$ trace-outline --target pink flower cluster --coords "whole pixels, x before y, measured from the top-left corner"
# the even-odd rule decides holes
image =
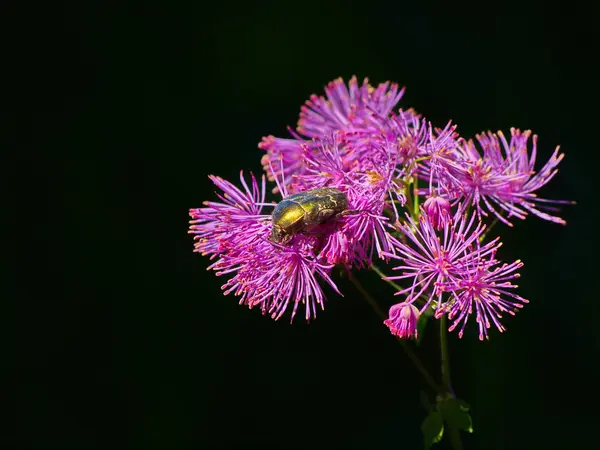
[[[394,110],[405,91],[392,82],[374,87],[353,77],[348,84],[339,79],[327,84],[324,97],[314,95],[302,106],[298,125],[289,138],[264,137],[258,147],[266,151],[261,161],[269,180],[277,185],[272,191],[283,199],[290,195],[325,187],[344,192],[349,210],[294,236],[283,245],[269,240],[272,224],[271,209],[275,204],[266,202],[266,179],[240,177],[240,187],[212,175],[211,179],[220,190],[219,201],[205,203],[205,207],[191,209],[190,234],[194,234],[196,251],[213,259],[209,269],[229,277],[223,288],[225,294],[233,293],[248,307],[257,307],[276,320],[290,309],[292,321],[301,304],[307,321],[316,316],[316,310],[324,308],[324,284],[341,295],[330,274],[335,264],[349,270],[369,267],[375,258],[396,263],[399,274],[385,279],[409,281],[397,294],[404,296],[404,301],[392,306],[386,324],[394,335],[404,338],[415,337],[418,318],[428,308],[439,318],[445,314],[462,337],[468,318],[474,314],[483,340],[492,324],[502,332],[501,314],[513,314],[528,301],[513,293],[521,261],[505,264],[496,259],[499,239],[484,243],[486,219],[492,218],[508,225],[531,214],[556,223],[566,223],[553,213],[557,204],[570,202],[540,199],[535,192],[552,179],[563,156],[556,151],[538,173],[534,171],[538,137],[512,128],[509,141],[501,132],[477,135],[475,141],[461,138],[451,123],[440,129],[433,126],[413,110]]]

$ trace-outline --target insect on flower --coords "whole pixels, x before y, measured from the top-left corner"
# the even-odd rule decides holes
[[[291,195],[281,201],[275,208],[272,215],[272,230],[269,238],[271,242],[284,245],[289,242],[296,233],[309,230],[315,226],[348,213],[348,199],[343,191],[333,188],[318,188]]]

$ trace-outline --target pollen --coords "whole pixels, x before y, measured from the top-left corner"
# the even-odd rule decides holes
[[[371,184],[375,184],[380,183],[383,179],[382,175],[379,173],[373,170],[366,172],[368,181]]]

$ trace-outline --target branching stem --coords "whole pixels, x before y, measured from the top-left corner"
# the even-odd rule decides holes
[[[397,337],[398,341],[419,372],[420,372],[429,386],[437,393],[444,393],[445,391],[443,387],[439,386],[410,347],[407,342]],[[383,310],[379,306],[375,300],[355,277],[349,272],[349,278],[358,290],[363,296],[382,320],[385,320],[387,317]]]

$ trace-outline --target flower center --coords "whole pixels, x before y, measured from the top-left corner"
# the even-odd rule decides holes
[[[373,185],[380,183],[383,179],[382,175],[374,170],[371,170],[366,172],[368,182]]]
[[[438,251],[434,250],[433,254],[434,258],[435,268],[438,272],[444,275],[448,275],[448,269],[452,266],[447,257],[449,253],[445,250],[441,249]]]
[[[480,159],[473,165],[469,167],[468,171],[470,178],[470,182],[472,185],[479,186],[483,184],[489,177],[491,170],[491,166],[484,166],[483,161]]]
[[[405,161],[412,158],[416,156],[418,149],[413,137],[409,135],[399,138],[398,139],[398,151],[402,161]]]

